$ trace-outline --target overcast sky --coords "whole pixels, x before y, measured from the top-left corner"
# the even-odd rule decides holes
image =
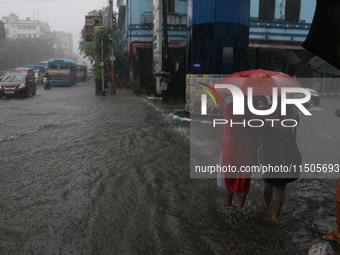
[[[79,45],[77,43],[80,39],[80,34],[85,22],[85,16],[90,10],[99,9],[99,10],[108,5],[109,1],[107,0],[0,0],[0,18],[7,16],[12,12],[18,15],[18,19],[25,20],[28,16],[29,18],[44,21],[49,23],[51,30],[60,30],[65,32],[69,32],[73,34],[74,45]],[[116,10],[116,1],[114,0],[113,1],[114,10]],[[77,46],[73,49],[77,52]]]

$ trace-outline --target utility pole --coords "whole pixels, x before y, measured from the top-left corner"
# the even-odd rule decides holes
[[[166,1],[162,0],[153,0],[154,6],[154,26],[153,39],[154,37],[153,46],[153,71],[154,73],[158,73],[164,70],[164,63],[163,65],[164,59],[164,55],[163,50],[164,52],[163,41],[164,17],[163,13],[165,12],[163,8],[165,4],[166,6]],[[155,77],[155,89],[157,94],[161,94],[160,85],[160,77],[156,76]]]
[[[168,11],[168,0],[162,0],[162,11],[163,29],[163,41],[164,39],[163,48],[163,54],[162,59],[163,57],[162,66],[162,70],[168,72],[169,70],[169,53],[168,34],[168,25],[167,21]]]
[[[100,12],[101,28],[100,26],[101,42],[101,61],[100,63],[101,71],[102,89],[102,95],[105,95],[105,83],[104,78],[105,80],[104,71],[104,40],[103,35],[104,31],[103,20],[102,14]]]
[[[104,78],[105,80],[104,75],[104,49],[103,30],[101,30],[101,61],[100,65],[101,67],[102,83],[102,94],[105,95],[105,83]]]
[[[115,82],[115,78],[114,61],[115,60],[114,53],[114,39],[113,34],[114,30],[116,27],[116,16],[117,15],[113,14],[113,0],[109,0],[109,29],[111,30],[111,34],[109,35],[110,47],[110,54],[111,72],[111,94],[116,94]]]

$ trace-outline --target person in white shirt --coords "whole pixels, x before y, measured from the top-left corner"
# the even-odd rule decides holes
[[[161,81],[160,87],[162,95],[162,99],[163,103],[168,103],[169,99],[168,90],[168,80],[165,78],[161,78],[160,83]]]

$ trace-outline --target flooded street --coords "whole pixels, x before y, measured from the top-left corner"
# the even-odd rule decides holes
[[[216,179],[190,179],[189,162],[190,155],[189,124],[170,121],[167,117],[168,110],[149,102],[143,96],[136,96],[129,90],[117,89],[117,95],[95,96],[93,83],[79,83],[73,87],[44,90],[38,86],[36,96],[26,99],[0,99],[0,106],[0,254],[182,254],[225,254],[229,255],[258,254],[306,254],[310,246],[324,234],[335,227],[335,179],[301,179],[287,186],[287,198],[282,212],[283,228],[271,223],[267,214],[262,208],[261,180],[253,180],[244,212],[237,213],[226,208],[223,193],[216,188]],[[339,98],[326,98],[317,109],[312,110],[314,119],[302,118],[298,141],[305,160],[310,161],[335,163],[339,156],[339,119],[334,116],[334,107],[339,106]],[[322,133],[318,125],[323,127]]]

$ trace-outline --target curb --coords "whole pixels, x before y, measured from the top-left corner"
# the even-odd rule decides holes
[[[202,124],[212,124],[212,121],[202,120],[196,120],[188,118],[182,117],[179,116],[173,113],[171,113],[167,116],[170,118],[176,121],[182,122],[186,122]]]

